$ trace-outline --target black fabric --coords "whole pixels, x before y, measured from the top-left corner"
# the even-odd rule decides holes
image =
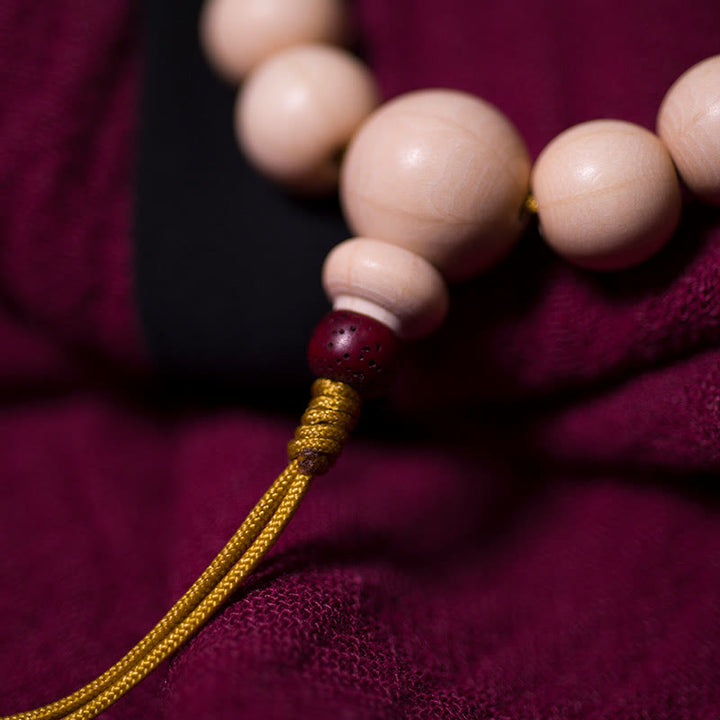
[[[247,390],[307,386],[305,347],[313,327],[329,307],[320,285],[321,264],[330,247],[349,236],[335,199],[323,202],[293,199],[246,164],[234,141],[232,123],[235,90],[216,79],[204,60],[196,39],[200,0],[146,0],[146,43],[141,126],[136,230],[137,293],[146,342],[159,367],[203,383],[234,381]]]

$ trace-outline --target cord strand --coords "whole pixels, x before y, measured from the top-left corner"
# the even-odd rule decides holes
[[[288,448],[290,463],[253,508],[238,530],[201,575],[155,626],[125,656],[99,677],[72,694],[36,709],[4,717],[0,720],[89,720],[95,717],[143,679],[201,628],[247,577],[267,553],[291,518],[305,494],[313,477],[328,471],[340,453],[359,416],[361,400],[357,392],[344,383],[321,379],[312,384],[312,399]]]
[[[11,716],[1,720],[53,720],[64,717],[70,712],[87,702],[134,666],[142,657],[153,649],[207,594],[227,572],[247,548],[270,518],[287,491],[296,471],[296,464],[291,463],[257,503],[241,526],[204,572],[143,639],[139,642],[122,658],[98,678],[71,695],[37,709]]]
[[[65,718],[69,720],[90,720],[115,702],[153,671],[156,667],[192,637],[225,602],[254,569],[274,543],[293,515],[309,486],[311,477],[298,473],[276,512],[251,546],[220,582],[180,624],[134,667],[90,701]]]

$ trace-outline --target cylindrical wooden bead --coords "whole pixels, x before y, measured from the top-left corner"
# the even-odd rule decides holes
[[[425,90],[403,95],[382,106],[363,125],[351,142],[343,164],[341,180],[341,197],[348,222],[357,234],[372,237],[412,250],[430,261],[449,279],[464,279],[489,266],[503,256],[519,235],[523,227],[522,206],[527,193],[530,163],[524,142],[508,119],[493,106],[469,94],[450,90]]]
[[[657,125],[658,132],[669,151],[681,176],[690,189],[707,202],[720,205],[720,55],[716,55],[695,65],[678,78],[665,95],[659,111]]]
[[[294,45],[318,42],[335,43],[342,41],[346,22],[343,0],[235,0],[206,0],[200,22],[201,42],[207,56],[218,72],[230,81],[238,82],[257,65],[279,51]]]
[[[600,270],[613,270],[628,267],[645,260],[658,251],[674,232],[680,216],[681,200],[676,173],[667,150],[654,134],[632,123],[614,120],[596,120],[572,127],[559,135],[540,153],[533,170],[531,184],[537,202],[541,233],[548,244],[568,260],[584,267]]]
[[[337,310],[329,313],[323,318],[314,331],[308,346],[308,360],[311,371],[317,377],[344,382],[352,386],[365,397],[377,396],[385,391],[393,378],[401,345],[394,333],[384,324],[371,317],[350,311]]]
[[[374,318],[391,328],[402,339],[414,339],[430,334],[442,323],[448,308],[448,295],[446,286],[441,276],[433,266],[421,257],[405,249],[372,239],[356,238],[337,245],[327,257],[323,270],[323,285],[336,310],[352,310]]]
[[[247,157],[263,172],[274,179],[296,189],[311,192],[325,192],[335,187],[339,170],[339,156],[358,126],[371,112],[378,102],[378,92],[373,77],[365,65],[345,51],[330,46],[306,45],[294,47],[277,54],[257,68],[250,76],[238,96],[236,107],[236,133],[240,144]]]

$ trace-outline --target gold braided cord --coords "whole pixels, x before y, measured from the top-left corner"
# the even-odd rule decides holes
[[[355,390],[343,383],[325,379],[315,380],[312,391],[313,397],[295,433],[295,437],[288,445],[288,454],[291,460],[298,458],[300,470],[312,475],[324,474],[331,466],[347,440],[358,419],[362,400]]]
[[[308,488],[313,476],[327,472],[339,454],[359,416],[361,401],[356,391],[343,383],[322,379],[313,384],[312,399],[288,448],[290,463],[259,501],[233,536],[204,572],[151,631],[117,663],[95,680],[71,695],[37,709],[5,717],[0,720],[58,720],[64,718],[88,720],[95,717],[148,675],[157,666],[197,632],[248,576],[268,551],[291,518]]]
[[[227,572],[247,548],[274,513],[292,481],[297,470],[296,465],[291,463],[262,497],[230,540],[208,567],[186,592],[144,638],[139,642],[120,660],[99,677],[76,692],[60,700],[36,709],[11,716],[11,720],[52,720],[62,718],[94,697],[129,670],[189,614]]]
[[[111,705],[142,680],[197,632],[247,577],[271,547],[289,521],[309,486],[311,477],[298,473],[275,514],[248,550],[238,562],[187,618],[181,623],[159,644],[134,667],[92,700],[71,714],[66,716],[67,720],[90,720]]]
[[[524,207],[525,211],[535,216],[538,212],[538,203],[536,198],[532,193],[528,193],[525,199],[523,207]]]

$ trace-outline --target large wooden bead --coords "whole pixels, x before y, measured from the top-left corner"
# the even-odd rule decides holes
[[[430,334],[442,323],[448,308],[448,295],[446,285],[437,270],[423,258],[403,248],[368,238],[356,238],[337,245],[327,257],[323,270],[323,285],[336,310],[349,310],[370,316],[387,326],[402,339],[415,339]]]
[[[550,246],[567,259],[583,267],[600,270],[614,270],[631,266],[650,257],[668,240],[677,226],[681,209],[680,191],[672,160],[659,138],[647,130],[631,123],[614,120],[596,120],[572,127],[559,135],[540,153],[533,170],[531,184],[537,202],[541,233]]]
[[[360,129],[349,146],[342,169],[341,197],[348,222],[357,234],[365,235],[412,250],[430,261],[450,280],[464,279],[491,265],[506,253],[523,229],[522,205],[527,194],[530,162],[524,142],[508,119],[490,104],[466,93],[449,90],[427,90],[414,92],[396,98],[378,109]]]
[[[255,70],[239,93],[236,108],[236,133],[240,144],[247,157],[263,172],[274,179],[296,189],[312,192],[324,192],[336,186],[339,169],[339,156],[360,123],[372,112],[378,101],[378,92],[373,77],[365,65],[345,51],[330,46],[308,45],[290,48],[276,55]]]
[[[218,72],[231,81],[238,82],[257,65],[279,51],[294,45],[318,42],[335,43],[341,41],[345,25],[344,2],[340,0],[206,0],[200,22],[201,42],[207,56]]]
[[[668,149],[681,176],[690,189],[706,201],[720,206],[720,54],[700,62],[681,75],[667,92],[659,110],[657,125],[658,132]]]

